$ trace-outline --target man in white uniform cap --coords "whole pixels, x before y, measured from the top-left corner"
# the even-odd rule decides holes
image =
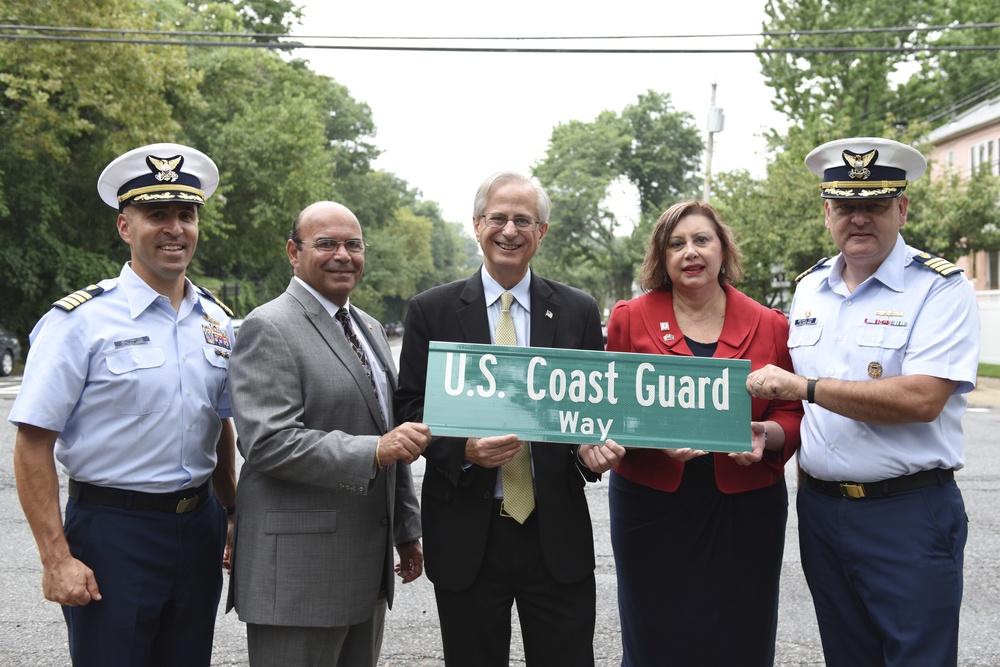
[[[927,162],[917,150],[898,142],[880,138],[851,138],[825,143],[807,155],[806,166],[820,177],[826,224],[841,253],[800,275],[791,310],[789,345],[796,375],[770,365],[751,374],[746,386],[754,396],[806,400],[799,461],[805,476],[797,497],[801,561],[814,600],[827,666],[956,666],[967,520],[961,492],[954,481],[954,472],[964,466],[962,416],[977,376],[980,330],[974,290],[959,268],[949,262],[906,245],[899,231],[905,225],[909,201],[903,190],[925,171]]]
[[[110,163],[97,181],[101,198],[118,211],[117,230],[132,254],[117,278],[105,280],[58,300],[33,328],[22,387],[8,420],[17,426],[14,457],[18,493],[42,559],[44,597],[63,605],[74,666],[209,666],[227,537],[227,515],[235,501],[234,448],[226,376],[232,340],[231,312],[208,292],[193,285],[185,275],[198,241],[198,211],[219,184],[217,166],[200,151],[176,144],[155,144],[134,149]],[[57,461],[69,476],[64,525],[60,511]]]

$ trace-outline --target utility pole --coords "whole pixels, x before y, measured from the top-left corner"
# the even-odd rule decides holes
[[[724,114],[723,110],[716,107],[716,93],[717,83],[712,82],[711,104],[707,121],[707,136],[705,170],[702,200],[708,203],[711,195],[712,175],[711,167],[713,154],[714,133],[721,132],[724,128]]]

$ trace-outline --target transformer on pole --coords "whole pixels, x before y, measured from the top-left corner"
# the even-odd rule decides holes
[[[709,111],[707,121],[707,136],[705,170],[702,198],[704,202],[709,202],[711,194],[712,173],[711,168],[713,153],[714,133],[721,132],[724,128],[724,111],[720,108],[716,107],[716,93],[717,83],[712,83],[711,105]]]

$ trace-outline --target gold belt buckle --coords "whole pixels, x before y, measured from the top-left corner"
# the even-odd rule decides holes
[[[189,512],[195,509],[199,502],[199,496],[196,495],[191,497],[179,500],[175,510],[177,514],[181,514]]]
[[[864,498],[866,495],[864,487],[862,484],[847,483],[840,483],[840,491],[843,496],[851,498]]]

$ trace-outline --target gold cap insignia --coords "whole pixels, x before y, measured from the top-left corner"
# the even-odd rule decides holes
[[[154,176],[157,181],[173,182],[180,178],[175,170],[178,169],[183,160],[183,156],[175,156],[171,158],[160,158],[152,156],[147,156],[147,162],[154,170]]]
[[[853,179],[868,179],[871,173],[867,166],[878,156],[878,150],[873,150],[864,154],[858,154],[845,150],[843,153],[843,158],[845,162],[852,170],[847,175]]]

